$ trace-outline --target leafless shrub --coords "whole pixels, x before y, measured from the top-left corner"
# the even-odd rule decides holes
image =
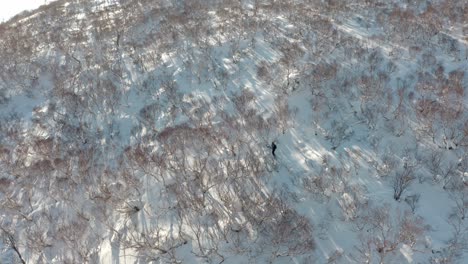
[[[422,238],[427,228],[420,217],[417,217],[408,211],[401,214],[398,210],[394,216],[389,205],[386,204],[380,207],[373,207],[365,211],[361,219],[364,223],[367,232],[362,238],[363,243],[357,247],[359,254],[355,255],[351,254],[354,258],[363,260],[366,259],[371,262],[376,261],[382,263],[391,255],[393,258],[401,246],[406,245],[413,249],[422,243]],[[372,257],[374,252],[378,254],[378,258]]]
[[[412,212],[414,213],[418,203],[419,202],[420,194],[413,194],[415,195],[410,195],[405,197],[404,201],[410,206]]]
[[[313,73],[314,80],[319,82],[329,80],[335,78],[339,68],[338,64],[336,63],[329,64],[324,62],[322,62],[315,66]]]
[[[448,221],[452,229],[452,237],[447,241],[448,245],[447,246],[437,250],[432,250],[433,255],[430,260],[434,264],[445,264],[457,262],[462,257],[464,253],[468,252],[468,228],[466,225],[465,221],[455,214],[449,217]]]
[[[362,103],[361,106],[361,117],[363,121],[365,121],[369,128],[369,129],[374,130],[377,124],[377,122],[379,118],[379,113],[381,113],[380,108],[378,105],[371,103]]]
[[[235,103],[236,108],[241,114],[246,115],[247,111],[247,110],[251,109],[252,105],[251,106],[252,103],[255,99],[255,94],[251,91],[248,89],[243,89],[240,94],[233,99],[234,105]]]
[[[291,75],[295,72],[297,67],[296,66],[297,61],[303,56],[304,52],[300,46],[296,43],[286,43],[280,47],[280,49],[283,55],[280,60],[280,61],[284,66],[286,69],[286,89],[289,89],[289,87],[291,83]]]
[[[415,58],[421,51],[421,47],[417,46],[410,46],[409,49],[409,53],[411,57],[411,58]]]
[[[303,188],[308,191],[321,197],[325,198],[329,197],[330,193],[329,193],[328,189],[330,185],[327,178],[319,176],[307,176],[302,179]]]
[[[364,192],[365,190],[359,186],[350,186],[346,185],[345,189],[338,202],[342,210],[344,219],[346,221],[352,221],[356,220],[362,210],[368,206],[368,200],[369,199],[365,198]]]
[[[347,122],[333,120],[330,126],[331,126],[329,131],[327,131],[327,135],[324,137],[327,139],[332,143],[332,149],[336,149],[341,143],[343,141],[349,138],[355,132],[345,123]]]
[[[437,151],[433,151],[427,156],[425,164],[426,166],[432,174],[434,178],[437,174],[439,174],[440,169],[443,155],[442,152]]]
[[[275,257],[284,256],[291,256],[300,255],[309,252],[315,248],[315,244],[313,240],[312,232],[312,228],[307,218],[298,214],[298,213],[287,205],[285,201],[277,197],[272,197],[267,200],[266,209],[267,214],[263,214],[261,222],[261,232],[267,235],[266,240],[263,242],[269,244],[274,248],[273,253]]]
[[[452,188],[452,187],[456,187],[456,186],[461,183],[453,180],[456,180],[457,173],[456,168],[456,164],[453,162],[448,162],[448,164],[444,164],[446,165],[440,167],[439,173],[438,177],[442,180],[443,184],[443,189]]]
[[[270,73],[269,68],[271,67],[268,63],[267,61],[261,61],[257,67],[257,77],[261,80],[265,81],[266,83],[270,83],[272,78],[270,75]]]
[[[284,134],[291,124],[293,119],[291,115],[291,111],[289,110],[289,106],[288,102],[286,98],[280,96],[280,97],[275,98],[275,116],[278,121],[279,128],[282,132],[282,134]]]
[[[338,249],[334,251],[333,252],[329,257],[328,255],[327,260],[327,264],[338,263],[339,263],[339,260],[342,259],[344,252],[344,250],[340,249]]]
[[[127,238],[122,241],[123,248],[130,249],[134,250],[138,255],[142,259],[148,261],[154,261],[161,258],[169,260],[171,259],[175,259],[174,250],[175,249],[184,245],[188,242],[183,239],[175,237],[172,233],[162,229],[163,228],[155,227],[150,232],[136,233],[130,232]]]
[[[462,186],[460,190],[458,190],[451,192],[450,196],[453,201],[454,201],[456,206],[453,213],[452,217],[457,217],[462,220],[466,220],[465,219],[468,215],[468,189],[466,186]]]
[[[2,231],[1,234],[4,241],[3,242],[6,246],[12,249],[15,253],[17,257],[22,264],[26,264],[26,262],[23,257],[19,248],[18,245],[17,239],[15,238],[13,233],[2,227],[0,227],[1,231]]]
[[[396,169],[398,165],[398,161],[394,156],[393,154],[387,153],[382,156],[381,163],[377,168],[377,170],[379,174],[380,177],[384,177],[390,175],[390,173]]]
[[[393,196],[395,200],[399,201],[402,194],[409,186],[413,181],[416,178],[414,174],[414,167],[408,166],[402,169],[397,171],[393,179],[393,186],[394,194]]]

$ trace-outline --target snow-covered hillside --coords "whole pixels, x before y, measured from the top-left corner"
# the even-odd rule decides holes
[[[468,73],[468,7],[465,1],[271,0],[157,0],[59,0],[0,24],[0,232],[0,263],[465,263],[468,258],[468,101],[467,97]]]

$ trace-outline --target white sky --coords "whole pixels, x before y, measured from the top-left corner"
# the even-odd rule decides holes
[[[15,15],[25,10],[31,10],[35,9],[44,4],[53,1],[51,0],[0,0],[0,22],[2,22],[6,21]]]

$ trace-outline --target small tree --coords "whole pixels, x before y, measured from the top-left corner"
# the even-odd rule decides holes
[[[399,201],[402,194],[409,186],[415,178],[414,173],[414,168],[410,166],[405,166],[405,168],[401,171],[396,173],[394,178],[393,181],[394,199],[398,201]]]
[[[8,247],[12,249],[17,255],[19,259],[22,264],[26,264],[26,263],[18,247],[18,244],[13,234],[9,231],[2,227],[0,227],[0,230],[2,234],[2,236],[4,240],[4,244]]]
[[[410,206],[412,212],[414,213],[417,206],[418,201],[419,203],[420,194],[413,194],[415,195],[410,195],[406,197],[405,197],[404,201]]]
[[[389,254],[395,255],[404,244],[413,249],[421,242],[421,238],[427,229],[423,223],[422,218],[414,216],[411,212],[406,211],[402,214],[400,211],[392,212],[391,208],[387,203],[384,206],[365,209],[360,219],[364,225],[366,231],[361,237],[362,244],[356,248],[359,254],[355,256],[351,254],[352,257],[361,261],[358,263],[384,263]],[[374,258],[372,253],[376,251],[378,257]]]

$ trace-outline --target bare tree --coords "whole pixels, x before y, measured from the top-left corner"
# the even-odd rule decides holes
[[[407,211],[402,213],[399,211],[394,212],[388,204],[378,207],[372,207],[362,212],[361,219],[366,229],[365,235],[363,237],[361,245],[357,247],[359,254],[352,256],[367,263],[384,263],[388,256],[391,255],[394,257],[400,247],[404,244],[414,249],[422,242],[422,238],[427,228],[423,223],[422,218],[414,216],[411,212]],[[373,257],[373,252],[377,253],[378,258]]]
[[[419,202],[420,194],[413,194],[415,195],[410,195],[406,197],[405,197],[404,201],[410,206],[412,212],[414,213],[418,203]]]
[[[393,196],[395,200],[399,201],[402,194],[409,186],[413,181],[416,178],[414,174],[414,168],[410,166],[407,166],[401,170],[397,171],[393,179],[393,186],[394,194]]]
[[[4,239],[4,243],[14,251],[19,259],[21,263],[26,264],[26,262],[23,257],[18,246],[18,244],[13,234],[9,231],[2,227],[0,227],[0,228],[2,232],[2,236]]]

